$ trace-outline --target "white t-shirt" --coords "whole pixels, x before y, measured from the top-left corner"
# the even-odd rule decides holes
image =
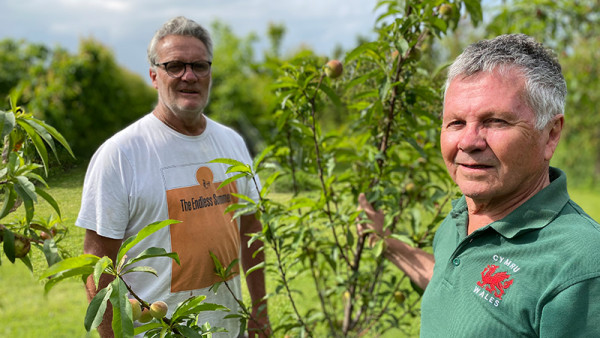
[[[157,269],[158,277],[148,273],[136,272],[125,275],[125,280],[140,297],[149,302],[160,300],[167,302],[170,315],[177,305],[192,296],[207,295],[205,302],[221,304],[237,313],[238,305],[223,284],[215,294],[209,287],[218,281],[209,251],[214,253],[225,267],[240,255],[239,219],[233,220],[231,214],[224,214],[225,207],[237,200],[231,193],[238,193],[258,201],[258,191],[253,180],[241,178],[217,191],[219,184],[232,174],[225,174],[228,165],[207,162],[219,158],[231,158],[247,164],[252,162],[243,139],[234,131],[208,118],[205,131],[199,136],[187,136],[174,131],[150,113],[107,140],[94,154],[85,177],[81,209],[75,225],[95,231],[102,236],[117,239],[129,238],[148,224],[168,219],[183,221],[164,228],[145,239],[129,251],[127,256],[133,258],[149,247],[160,247],[170,252],[177,252],[181,262],[180,267],[170,258],[162,257],[145,260],[139,264]],[[238,319],[223,319],[227,312],[201,312],[200,323],[209,322],[212,326],[226,327],[230,335],[239,333]],[[237,298],[241,300],[240,274],[227,282],[235,292]]]

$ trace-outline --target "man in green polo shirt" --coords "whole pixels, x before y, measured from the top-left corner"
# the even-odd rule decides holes
[[[374,229],[371,240],[384,239],[387,243],[385,255],[425,291],[422,301],[421,337],[600,337],[600,226],[568,197],[565,173],[548,165],[560,138],[563,126],[566,86],[559,63],[551,52],[526,35],[516,34],[478,42],[468,47],[455,61],[449,69],[445,92],[441,139],[442,155],[450,175],[463,194],[439,228],[433,241],[433,255],[391,238],[383,226],[383,213],[375,211],[362,194],[358,202],[372,222],[359,225],[359,230]]]

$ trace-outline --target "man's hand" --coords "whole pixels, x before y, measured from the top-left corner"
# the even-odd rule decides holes
[[[251,298],[253,304],[252,311],[252,317],[248,322],[248,329],[249,337],[267,337],[271,335],[271,331],[268,319],[267,302],[265,298],[266,293],[264,273],[263,269],[258,269],[247,275],[246,282]],[[241,238],[241,256],[244,272],[265,261],[264,251],[259,251],[264,244],[260,241],[255,241],[250,245],[248,245],[250,234],[262,231],[262,224],[256,218],[254,214],[241,216],[240,234]]]
[[[359,235],[363,235],[367,230],[373,230],[373,232],[369,233],[369,244],[373,245],[376,240],[383,238],[390,235],[390,231],[388,230],[384,231],[384,214],[380,211],[375,210],[373,206],[368,202],[366,197],[364,193],[361,193],[358,197],[359,206],[358,209],[364,211],[370,222],[365,222],[360,216],[357,220],[357,228]]]
[[[359,210],[363,210],[369,219],[369,223],[360,218],[357,221],[358,234],[362,234],[368,230],[374,230],[369,234],[370,244],[372,245],[379,239],[385,240],[386,245],[384,253],[385,257],[399,268],[414,282],[424,290],[431,279],[435,262],[433,255],[423,250],[409,245],[396,239],[389,237],[391,233],[390,230],[384,230],[384,215],[381,211],[376,211],[373,207],[367,200],[365,195],[361,193],[358,198],[359,206]]]

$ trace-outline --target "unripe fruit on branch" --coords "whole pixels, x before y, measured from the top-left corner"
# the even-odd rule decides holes
[[[162,301],[157,301],[153,303],[152,303],[150,307],[150,313],[154,318],[159,319],[160,319],[166,316],[168,309],[168,307],[166,303]]]
[[[329,61],[328,61],[324,68],[325,68],[325,75],[332,79],[338,78],[342,73],[343,71],[343,66],[341,62],[337,60],[331,60]]]
[[[439,8],[439,12],[441,15],[445,17],[449,17],[452,13],[452,6],[448,4],[442,4]]]
[[[394,298],[396,302],[396,303],[401,304],[405,301],[406,298],[405,294],[400,291],[396,291],[395,293],[394,291]]]
[[[132,318],[135,322],[137,320],[141,317],[142,311],[141,306],[138,300],[136,299],[129,299],[130,304],[131,302],[132,312]]]
[[[15,250],[15,258],[20,258],[24,257],[29,253],[30,249],[30,243],[29,239],[25,238],[15,238],[14,244]]]
[[[138,317],[138,322],[143,323],[147,323],[151,321],[153,317],[152,316],[148,308],[143,308],[141,312],[141,314],[139,318]]]

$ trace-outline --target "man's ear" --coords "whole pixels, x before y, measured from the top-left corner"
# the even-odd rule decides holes
[[[555,151],[560,139],[564,123],[564,114],[560,114],[553,117],[553,118],[546,127],[545,130],[548,136],[546,144],[545,153],[545,160],[550,161]]]
[[[149,69],[149,75],[151,79],[153,87],[156,89],[158,89],[157,82],[157,78],[156,80],[157,75],[156,70],[151,67]]]

